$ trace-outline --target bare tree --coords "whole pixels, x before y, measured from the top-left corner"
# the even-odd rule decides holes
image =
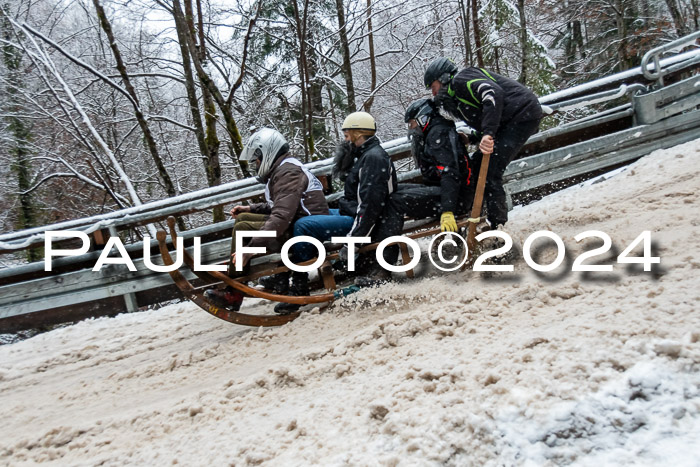
[[[475,48],[477,60],[478,67],[482,68],[485,66],[484,61],[482,47],[481,30],[479,22],[478,13],[478,0],[470,0],[472,7],[472,21],[475,44]]]
[[[96,156],[99,152],[107,157],[111,164],[112,169],[117,173],[120,181],[124,186],[129,194],[131,201],[134,205],[143,204],[130,178],[126,173],[112,150],[98,131],[72,89],[58,70],[52,58],[37,43],[31,36],[35,35],[50,43],[55,47],[60,47],[55,42],[51,41],[36,30],[25,24],[19,24],[10,18],[11,23],[15,31],[15,37],[18,43],[29,56],[36,67],[41,66],[49,75],[42,74],[42,78],[56,100],[62,102],[65,96],[75,112],[79,115],[79,120],[86,129],[91,138],[98,145],[94,148],[92,143],[83,136],[83,141]],[[30,50],[19,37],[17,31],[22,31],[32,45]],[[49,76],[57,82],[64,96],[60,96],[57,89],[53,87],[49,81]],[[76,129],[82,134],[77,122],[71,118],[70,120]],[[61,104],[63,111],[67,112],[66,108]],[[66,55],[70,55],[65,51],[61,51]]]
[[[210,93],[223,115],[226,123],[226,129],[229,135],[234,153],[239,157],[243,148],[240,132],[232,111],[230,100],[224,98],[221,92],[215,82],[206,70],[197,52],[195,41],[189,29],[181,6],[179,0],[173,0],[171,11],[176,24],[176,27],[180,29],[187,45],[190,57],[197,73],[198,77],[202,84]],[[158,0],[163,7],[168,8],[168,7]]]
[[[107,36],[112,51],[115,59],[117,68],[121,77],[123,85],[130,98],[136,118],[146,141],[147,147],[156,166],[166,192],[171,197],[175,197],[177,193],[170,176],[161,158],[154,138],[147,121],[140,107],[139,99],[133,86],[120,52],[110,23],[104,10],[98,0],[92,0],[102,28]]]
[[[364,110],[369,113],[371,110],[372,105],[374,101],[374,93],[376,88],[377,82],[376,59],[374,45],[374,37],[372,25],[371,0],[367,0],[367,6],[366,12],[367,16],[367,36],[369,52],[370,70],[371,79],[370,84],[370,97],[364,102]]]
[[[528,80],[527,72],[529,59],[528,37],[526,16],[525,9],[525,0],[518,0],[517,7],[519,15],[519,22],[520,30],[519,37],[521,48],[521,59],[520,74],[518,80],[521,83],[526,84]]]
[[[460,23],[462,28],[463,42],[465,50],[465,55],[464,62],[465,66],[470,66],[473,62],[473,56],[470,34],[470,13],[465,0],[458,0],[460,12]]]
[[[0,32],[3,38],[3,42],[0,46],[6,73],[5,83],[6,99],[7,103],[5,119],[10,140],[8,146],[13,158],[10,163],[11,168],[16,176],[20,209],[17,217],[16,228],[21,229],[36,226],[37,219],[36,205],[31,189],[32,170],[31,155],[29,144],[31,137],[31,130],[29,126],[20,116],[22,112],[20,97],[22,82],[22,67],[23,51],[18,47],[12,45],[12,27],[6,13],[7,4],[0,12]],[[35,261],[41,258],[39,250],[34,248],[27,251],[29,261]]]
[[[665,0],[665,1],[674,23],[678,37],[685,36],[688,32],[685,22],[680,10],[679,5],[677,0]]]
[[[347,94],[347,104],[349,112],[356,112],[355,94],[352,73],[351,57],[347,31],[343,1],[341,0],[336,0],[336,7],[338,22],[338,30],[340,42],[340,47],[343,60],[342,69],[346,84]]]

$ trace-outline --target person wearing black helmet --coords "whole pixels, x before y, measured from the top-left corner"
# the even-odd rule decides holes
[[[469,198],[470,192],[469,188],[470,178],[467,149],[458,136],[454,122],[444,118],[437,112],[431,99],[423,98],[412,102],[406,110],[404,119],[408,126],[408,136],[411,143],[411,151],[415,162],[421,172],[423,184],[400,184],[398,190],[391,195],[391,205],[395,210],[392,214],[392,220],[396,215],[401,223],[405,214],[418,219],[440,216],[441,232],[457,232],[455,214],[465,214],[471,205]]]
[[[479,145],[479,149],[472,157],[472,172],[478,175],[483,152],[492,154],[488,170],[485,189],[487,219],[493,228],[506,223],[508,218],[505,192],[503,186],[503,174],[507,166],[515,157],[530,137],[538,131],[543,114],[537,97],[531,90],[514,80],[486,70],[474,67],[466,67],[460,71],[454,62],[446,58],[438,58],[429,64],[424,75],[425,88],[431,89],[438,111],[447,118],[464,121],[475,130],[471,140]]]

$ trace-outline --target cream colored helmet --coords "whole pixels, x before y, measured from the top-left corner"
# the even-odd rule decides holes
[[[369,113],[360,111],[349,114],[345,119],[342,126],[342,131],[351,130],[360,130],[376,132],[376,124],[375,120]]]

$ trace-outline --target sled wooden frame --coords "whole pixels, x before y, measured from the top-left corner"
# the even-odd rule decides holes
[[[237,290],[246,296],[299,305],[318,304],[326,304],[346,295],[337,289],[330,261],[338,258],[338,252],[328,253],[324,262],[318,269],[325,289],[333,292],[304,296],[294,296],[277,294],[247,286],[245,282],[263,276],[274,274],[290,270],[277,260],[256,266],[256,271],[234,279],[219,271],[195,271],[193,257],[183,247],[182,251],[183,263],[204,283],[203,287],[195,287],[177,268],[169,273],[175,284],[181,291],[185,297],[213,316],[235,324],[260,327],[281,326],[299,317],[300,311],[285,315],[253,315],[218,307],[205,298],[203,294],[204,287],[223,283]],[[413,231],[409,230],[404,232],[404,236],[415,239],[431,236],[441,233],[439,223],[432,222],[415,227]],[[168,249],[166,231],[160,230],[156,235],[163,261],[166,266],[172,266],[174,262]],[[176,244],[178,236],[175,226],[177,220],[172,216],[167,219],[172,243]],[[402,242],[398,242],[404,265],[412,261],[407,244]],[[358,248],[358,254],[376,250],[378,242]],[[468,219],[457,222],[459,229],[468,225]],[[406,272],[408,278],[414,278],[413,268]],[[314,264],[315,258],[299,264],[304,265]],[[263,258],[272,255],[258,255]]]
[[[482,153],[482,159],[480,169],[478,176],[475,197],[472,207],[471,215],[474,221],[469,223],[467,235],[467,258],[461,268],[462,271],[473,267],[477,251],[476,247],[477,243],[476,239],[477,235],[477,223],[482,221],[482,209],[485,192],[485,187],[490,161],[491,153]]]

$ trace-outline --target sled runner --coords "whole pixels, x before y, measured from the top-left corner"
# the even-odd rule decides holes
[[[327,252],[326,260],[319,269],[319,275],[326,292],[305,296],[282,295],[247,286],[246,282],[260,277],[280,273],[288,270],[274,254],[258,255],[256,263],[248,274],[242,277],[232,278],[221,272],[215,271],[194,271],[194,259],[183,247],[182,252],[184,265],[196,275],[202,285],[196,287],[178,270],[169,271],[171,277],[184,296],[212,315],[231,323],[250,326],[279,326],[291,321],[300,315],[299,311],[286,315],[253,315],[218,307],[205,298],[203,294],[205,288],[220,284],[228,285],[248,297],[255,297],[278,302],[303,305],[314,304],[327,304],[357,291],[359,287],[353,285],[341,288],[337,288],[330,261],[338,258],[337,250],[340,245],[327,245]],[[440,233],[439,223],[432,222],[415,225],[404,231],[405,236],[414,239],[430,236]],[[166,242],[167,234],[161,230],[157,234],[160,252],[165,265],[169,266],[174,264]],[[178,236],[175,226],[177,220],[172,216],[167,219],[172,241],[174,245]],[[399,244],[403,263],[407,264],[412,260],[408,247],[404,242]],[[372,252],[379,245],[375,243],[358,248],[358,253]],[[460,229],[469,223],[466,219],[458,222]],[[315,258],[300,264],[304,265],[313,264]],[[413,269],[406,272],[408,277],[413,278]]]

